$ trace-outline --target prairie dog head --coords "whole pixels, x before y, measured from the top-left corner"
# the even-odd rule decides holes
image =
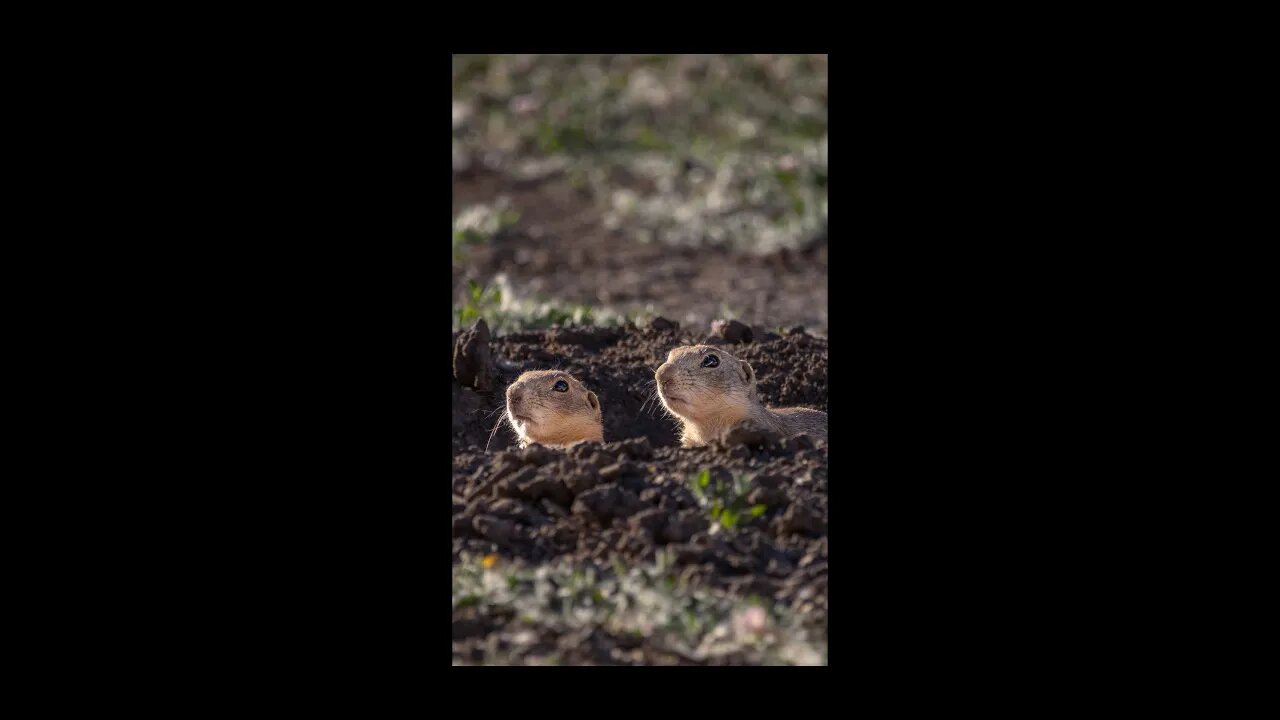
[[[603,441],[601,406],[597,396],[569,374],[561,371],[530,371],[522,374],[506,390],[506,413],[508,421],[520,440],[520,448],[532,443],[564,446],[588,440]]]
[[[679,347],[670,351],[667,361],[660,366],[655,373],[660,397],[665,407],[684,422],[687,441],[691,435],[705,439],[718,430],[747,418],[757,401],[755,372],[748,363],[735,357],[720,347],[699,345]]]

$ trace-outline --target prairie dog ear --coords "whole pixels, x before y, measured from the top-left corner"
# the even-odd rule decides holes
[[[593,391],[588,391],[587,396],[587,401],[589,406],[593,409],[599,410],[600,406],[597,395]]]
[[[739,363],[739,374],[744,383],[750,386],[755,384],[756,377],[753,368],[744,360]]]

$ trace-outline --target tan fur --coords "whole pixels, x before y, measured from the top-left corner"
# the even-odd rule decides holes
[[[810,408],[797,407],[773,409],[771,412],[782,420],[788,429],[788,434],[807,434],[814,438],[827,439],[827,425],[828,417],[826,413]]]
[[[519,439],[519,447],[524,448],[533,443],[563,447],[586,441],[603,441],[602,410],[597,396],[569,374],[558,371],[531,371],[523,373],[506,390],[507,405],[506,417]],[[554,385],[559,380],[565,380],[569,386],[568,392],[554,391]]]
[[[810,408],[786,408],[771,410],[763,405],[757,395],[755,373],[749,364],[719,347],[701,345],[676,348],[669,353],[667,362],[660,366],[655,374],[662,404],[682,422],[681,446],[686,447],[705,445],[732,427],[749,420],[755,425],[787,436],[804,433],[816,438],[827,439],[827,414]],[[708,354],[713,354],[720,360],[717,367],[702,367],[701,363]]]

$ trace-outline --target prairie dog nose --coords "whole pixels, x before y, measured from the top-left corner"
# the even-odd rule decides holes
[[[657,379],[660,381],[665,381],[669,380],[674,372],[674,367],[669,363],[663,363],[657,370],[655,374]]]
[[[523,397],[523,391],[518,388],[512,388],[508,390],[508,400],[513,403],[516,404],[520,403]]]

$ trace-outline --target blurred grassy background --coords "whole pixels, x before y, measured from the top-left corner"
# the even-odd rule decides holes
[[[654,311],[705,321],[708,294],[728,305],[764,305],[774,310],[769,320],[825,325],[825,252],[827,217],[827,61],[825,55],[660,56],[507,55],[454,57],[452,123],[454,187],[453,268],[456,325],[483,314],[511,327],[580,322],[610,322]],[[684,263],[734,264],[737,257],[766,257],[786,252],[807,252],[808,276],[788,286],[765,275],[745,282],[708,275],[686,278],[695,291],[687,297],[657,281],[672,274],[658,248],[681,248]],[[591,273],[601,255],[628,257],[627,272],[637,274],[634,290],[610,295],[610,273]],[[584,270],[566,280],[510,246],[544,248],[558,259],[573,256]],[[822,294],[798,299],[795,311],[777,302],[816,282],[820,276]],[[822,316],[802,308],[820,303]],[[642,289],[654,285],[651,298]]]

